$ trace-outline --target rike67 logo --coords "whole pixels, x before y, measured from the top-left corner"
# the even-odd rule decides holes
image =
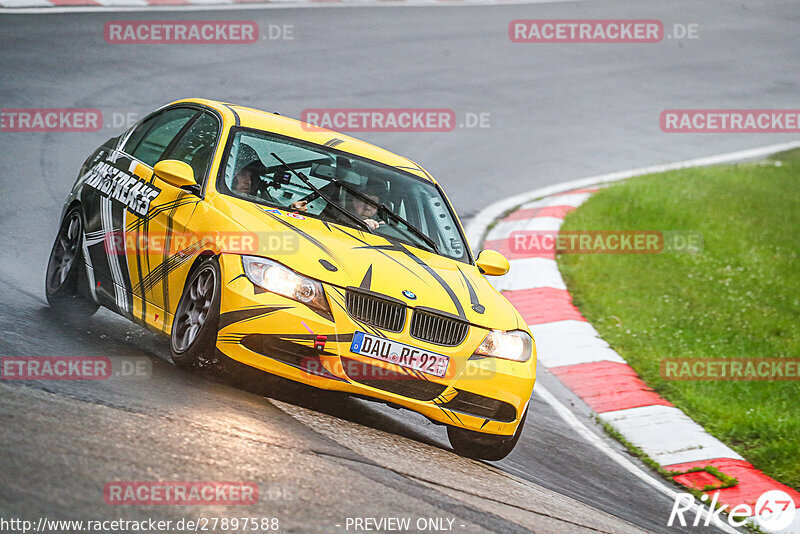
[[[722,522],[721,513],[727,513],[727,523],[734,527],[740,527],[749,522],[754,523],[763,529],[770,532],[779,532],[791,525],[795,519],[797,503],[786,492],[779,490],[771,490],[762,494],[758,499],[754,507],[743,503],[729,508],[727,504],[718,504],[719,491],[715,493],[707,509],[702,506],[695,506],[693,495],[686,493],[679,493],[676,497],[667,525],[671,527],[675,524],[686,527],[687,521],[684,514],[693,510],[694,517],[691,526],[710,526],[714,520]],[[707,501],[708,495],[703,495],[702,500]]]

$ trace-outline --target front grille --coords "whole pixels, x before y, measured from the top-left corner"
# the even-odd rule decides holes
[[[443,393],[447,386],[416,377],[410,374],[401,373],[341,356],[344,372],[354,381],[371,387],[413,399],[424,401],[431,401]]]
[[[410,335],[414,338],[445,346],[455,346],[461,344],[466,337],[469,328],[469,324],[459,319],[453,318],[431,311],[423,310],[419,308],[414,310],[411,322]]]
[[[512,422],[516,417],[516,410],[511,404],[487,397],[458,389],[458,394],[450,401],[441,405],[454,411],[488,419],[498,420],[504,422]]]
[[[385,297],[362,290],[347,287],[346,294],[346,304],[348,313],[355,319],[381,329],[393,332],[400,332],[403,328],[405,321],[406,309],[404,304],[400,301],[395,301],[389,297]]]

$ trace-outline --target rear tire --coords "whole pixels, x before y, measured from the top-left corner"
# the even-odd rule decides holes
[[[502,460],[514,449],[521,435],[527,415],[527,409],[520,422],[514,435],[510,436],[487,434],[452,426],[447,426],[448,437],[451,445],[456,453],[469,458],[492,461]]]
[[[73,207],[63,219],[51,251],[46,270],[45,289],[46,298],[50,306],[59,313],[88,317],[95,313],[100,306],[88,297],[88,280],[86,274],[86,267],[83,255],[83,221],[82,210],[78,207]]]

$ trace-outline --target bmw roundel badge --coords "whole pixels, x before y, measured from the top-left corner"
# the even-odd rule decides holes
[[[403,296],[404,296],[409,299],[414,300],[416,299],[416,295],[411,291],[407,290],[403,290],[402,292]]]

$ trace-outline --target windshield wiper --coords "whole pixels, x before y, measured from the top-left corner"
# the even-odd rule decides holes
[[[401,223],[412,233],[421,239],[426,244],[427,244],[434,253],[440,254],[438,247],[432,239],[419,229],[410,223],[403,217],[393,212],[386,206],[382,203],[375,203],[378,207],[380,211],[382,211],[391,218]]]
[[[421,239],[435,254],[440,254],[439,250],[436,244],[432,239],[401,216],[395,213],[382,203],[373,200],[358,190],[334,177],[322,177],[343,188],[363,201],[375,206],[382,212],[404,225],[412,233]]]
[[[283,165],[287,169],[310,188],[318,195],[340,212],[353,221],[359,226],[371,233],[375,233],[374,232],[365,221],[362,220],[357,216],[351,213],[339,205],[312,184],[310,180],[301,172],[296,171],[279,157],[274,153],[270,154]]]

